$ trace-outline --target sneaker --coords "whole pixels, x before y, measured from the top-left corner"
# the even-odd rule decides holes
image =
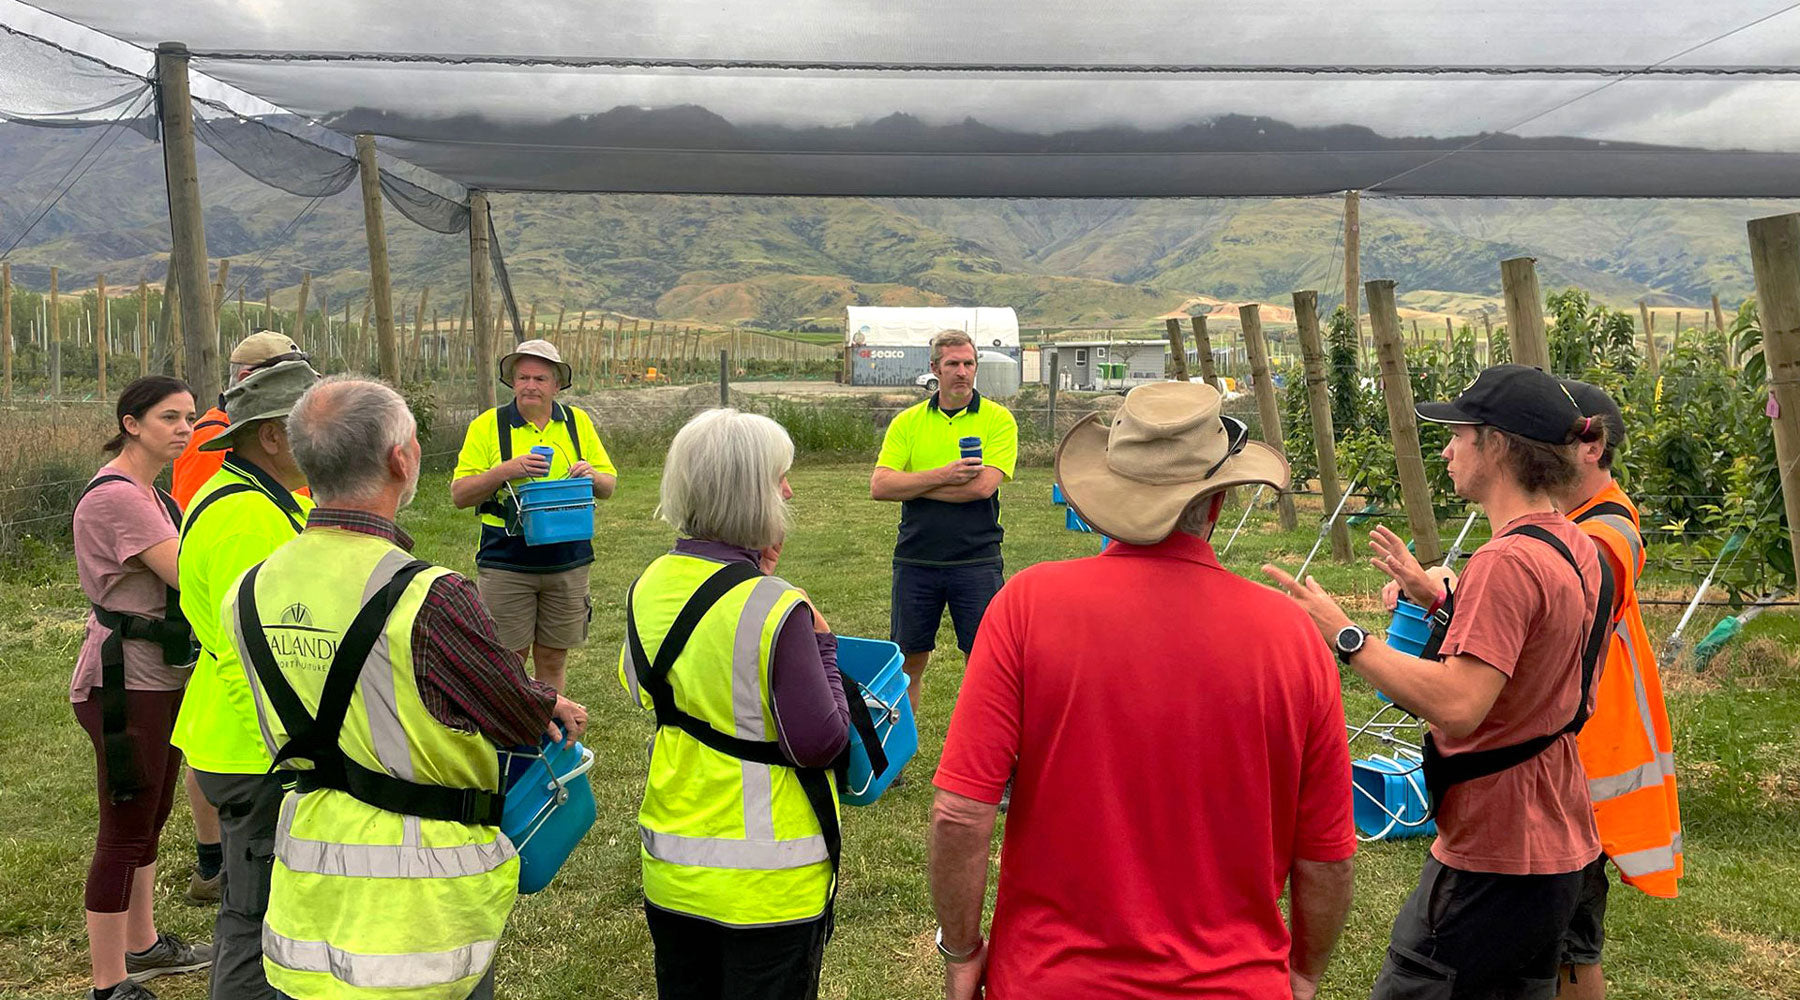
[[[109,1000],[157,1000],[156,995],[148,988],[128,978],[120,983],[114,988]],[[94,1000],[98,995],[97,989],[91,988],[86,995],[87,1000]]]
[[[201,906],[216,906],[221,902],[224,873],[222,867],[211,879],[202,878],[197,869],[192,873],[183,896],[184,901],[192,905]]]
[[[163,932],[150,949],[140,953],[128,952],[125,957],[128,980],[141,982],[165,975],[185,973],[207,968],[212,963],[213,949],[211,944],[189,944],[174,934]]]

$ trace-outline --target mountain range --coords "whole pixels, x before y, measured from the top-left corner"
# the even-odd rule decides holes
[[[545,314],[586,310],[685,322],[828,328],[841,325],[846,305],[1011,305],[1027,327],[1155,327],[1157,317],[1242,301],[1285,303],[1292,289],[1317,288],[1326,309],[1342,300],[1342,198],[1129,200],[958,200],[627,195],[495,194],[494,217],[515,292]],[[1500,259],[1535,255],[1545,290],[1578,285],[1613,305],[1704,306],[1715,293],[1731,308],[1753,292],[1743,222],[1800,207],[1773,201],[1364,199],[1361,208],[1361,275],[1396,280],[1402,303],[1426,314],[1498,313]],[[76,165],[98,134],[0,125],[0,244],[20,286],[42,290],[54,264],[64,288],[85,287],[102,271],[112,287],[162,279],[169,244],[159,148],[120,130],[86,170]],[[334,311],[361,304],[368,276],[362,213],[356,187],[315,203],[259,183],[202,146],[199,164],[209,253],[232,260],[232,283],[252,299],[291,297],[304,270]],[[389,209],[386,218],[396,304],[415,302],[423,286],[444,312],[455,313],[467,287],[467,239],[424,231]],[[80,178],[57,200],[62,178]]]

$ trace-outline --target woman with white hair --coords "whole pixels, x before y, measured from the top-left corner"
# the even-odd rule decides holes
[[[654,561],[631,588],[621,682],[658,721],[639,818],[646,907],[660,998],[815,999],[824,945],[829,936],[839,845],[837,790],[829,768],[847,746],[850,714],[836,663],[836,638],[804,592],[772,574],[786,534],[792,442],[779,423],[762,416],[722,408],[697,415],[675,436],[666,458],[658,515],[680,533],[673,550]]]

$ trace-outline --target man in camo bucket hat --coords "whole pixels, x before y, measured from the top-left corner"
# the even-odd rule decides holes
[[[512,489],[535,479],[588,478],[596,498],[609,498],[616,486],[616,474],[589,414],[556,398],[573,384],[573,371],[550,341],[535,339],[524,341],[498,360],[499,379],[514,391],[511,402],[481,414],[469,424],[452,481],[452,500],[458,508],[477,507],[481,526],[477,586],[506,646],[533,661],[535,677],[563,691],[567,650],[585,641],[591,614],[588,575],[594,557],[591,539],[529,546],[522,535]]]

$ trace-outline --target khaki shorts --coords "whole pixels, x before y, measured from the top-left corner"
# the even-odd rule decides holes
[[[592,611],[589,596],[589,566],[544,575],[481,567],[476,580],[479,593],[495,622],[499,640],[508,648],[516,651],[525,650],[535,644],[554,649],[569,649],[582,645],[586,638]]]

